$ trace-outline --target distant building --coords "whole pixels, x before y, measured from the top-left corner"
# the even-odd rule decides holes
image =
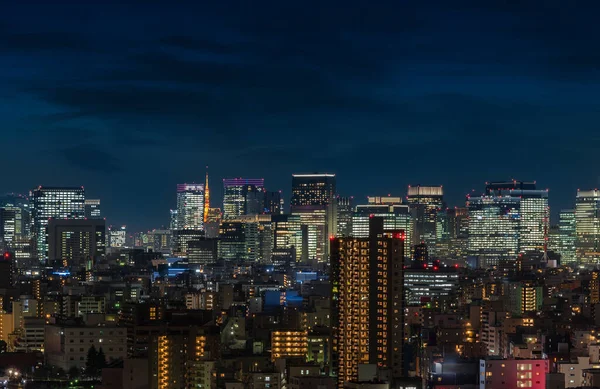
[[[584,263],[591,263],[596,264],[600,263],[600,190],[594,189],[595,190],[581,191],[577,191],[575,214],[576,240],[576,256],[578,260]]]
[[[31,195],[32,203],[32,211],[33,229],[37,258],[44,263],[48,258],[47,227],[49,219],[83,219],[85,216],[85,191],[83,187],[44,187],[40,186],[32,191]]]
[[[316,174],[292,174],[292,183],[291,214],[300,216],[301,224],[305,226],[308,239],[308,245],[303,253],[305,260],[323,262],[327,260],[329,252],[329,238],[337,235],[337,215],[336,188],[336,174]]]
[[[449,296],[458,291],[459,285],[459,275],[456,268],[441,268],[437,266],[422,268],[407,268],[404,272],[404,283],[407,299],[407,303],[412,304],[420,304],[427,301],[434,301],[440,298]]]
[[[177,229],[184,230],[193,230],[204,231],[204,184],[177,184]]]
[[[575,210],[561,210],[559,215],[558,236],[558,248],[557,252],[561,255],[561,264],[565,265],[568,264],[576,264],[577,260],[576,243],[577,235]]]
[[[384,221],[384,230],[391,231],[395,231],[400,230],[404,231],[405,237],[404,257],[409,259],[411,255],[411,246],[410,244],[413,231],[413,225],[410,211],[407,205],[400,204],[402,198],[396,197],[368,197],[368,205],[356,205],[352,218],[352,232],[350,236],[354,237],[363,238],[369,236],[369,231],[370,219],[373,217],[382,217]],[[394,202],[390,199],[397,199],[398,202]]]
[[[413,229],[412,244],[424,243],[430,248],[436,248],[436,216],[438,211],[444,207],[443,194],[443,190],[442,186],[422,186],[408,186],[407,201],[413,215]]]
[[[353,197],[345,197],[337,196],[336,200],[337,202],[337,236],[344,237],[351,236],[352,232],[352,219],[354,211],[353,202]]]
[[[105,223],[103,219],[83,219],[75,220],[51,219],[48,224],[48,259],[51,264],[58,262],[65,267],[84,268],[90,271],[94,264],[104,259],[105,253]]]
[[[223,218],[226,219],[237,217],[243,215],[262,213],[264,206],[264,179],[232,178],[234,179],[223,179],[223,189],[224,193],[223,204]]]
[[[85,209],[85,217],[89,219],[98,219],[102,218],[101,205],[101,203],[99,199],[86,199],[84,203]]]
[[[283,199],[281,191],[264,191],[264,208],[263,213],[274,215],[278,215],[283,213],[284,209]]]
[[[121,248],[126,246],[127,234],[126,230],[126,226],[122,225],[124,226],[119,227],[111,226],[108,227],[108,246],[112,248]]]

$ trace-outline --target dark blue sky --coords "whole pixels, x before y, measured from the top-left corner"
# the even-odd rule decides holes
[[[176,183],[202,180],[208,163],[217,197],[222,177],[264,177],[269,188],[289,195],[292,172],[322,171],[337,172],[339,193],[349,195],[405,194],[407,184],[444,184],[449,205],[462,205],[465,194],[474,188],[481,191],[486,180],[520,179],[536,181],[549,190],[552,209],[572,207],[576,189],[600,186],[597,158],[600,145],[600,33],[597,2],[453,1],[367,1],[200,2],[171,4],[152,1],[118,5],[83,2],[13,2],[0,12],[0,118],[4,191],[25,192],[37,185],[85,185],[89,197],[101,198],[109,223],[125,223],[139,230],[168,224],[168,209],[174,207]]]

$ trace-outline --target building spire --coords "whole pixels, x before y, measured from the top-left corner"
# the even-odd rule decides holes
[[[203,219],[204,223],[207,223],[208,219],[208,215],[210,207],[210,198],[209,183],[208,166],[206,166],[205,185],[204,204],[203,215]]]

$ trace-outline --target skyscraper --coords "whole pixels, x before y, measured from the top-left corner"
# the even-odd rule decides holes
[[[101,204],[99,199],[86,199],[84,203],[85,207],[85,217],[89,219],[99,219],[102,217],[101,208],[100,209]]]
[[[345,197],[337,196],[336,200],[337,202],[337,236],[342,237],[346,237],[351,236],[352,232],[352,219],[354,210],[353,203],[353,197]]]
[[[561,210],[559,215],[558,236],[558,252],[561,256],[561,264],[573,264],[577,262],[576,249],[576,224],[575,211],[571,209],[567,210]]]
[[[549,224],[548,190],[542,190],[536,189],[536,182],[526,182],[513,180],[505,182],[494,182],[487,184],[486,191],[489,195],[500,197],[504,197],[508,196],[520,199],[519,204],[519,252],[524,253],[535,251],[545,251],[546,247]]]
[[[430,251],[435,258],[436,237],[436,217],[438,210],[444,207],[443,196],[443,190],[442,186],[408,186],[407,201],[411,209],[413,216],[413,231],[412,244],[425,243]]]
[[[223,179],[223,188],[224,192],[223,205],[223,218],[225,219],[237,217],[242,215],[251,214],[262,213],[263,203],[259,203],[259,198],[264,199],[263,195],[264,187],[264,179],[256,179],[234,178],[232,179]]]
[[[47,234],[46,228],[50,218],[74,219],[83,219],[85,216],[85,192],[83,187],[43,187],[41,186],[32,191],[31,197],[33,204],[32,209],[33,229],[37,258],[42,262],[46,261],[48,257]]]
[[[264,196],[264,208],[263,213],[271,214],[274,215],[278,215],[283,213],[283,200],[282,196],[281,191],[265,191]]]
[[[592,263],[596,264],[600,263],[600,190],[596,189],[584,191],[578,190],[576,198],[575,218],[576,236],[576,257],[578,261],[585,263]]]
[[[209,181],[208,170],[208,166],[206,167],[205,186],[204,200],[203,215],[203,221],[205,225],[208,221],[210,209],[210,198]]]
[[[469,227],[468,254],[473,258],[478,258],[480,267],[488,267],[498,265],[500,260],[516,260],[518,253],[539,252],[546,252],[549,224],[548,190],[537,190],[535,182],[514,181],[486,183],[486,194],[479,197],[468,197],[467,202],[469,210]]]
[[[467,206],[469,210],[469,222],[468,253],[469,259],[475,261],[478,267],[486,268],[498,265],[501,260],[516,260],[519,250],[519,198],[509,196],[499,197],[488,195],[467,197]]]
[[[352,230],[350,236],[358,238],[364,238],[369,237],[370,219],[374,217],[382,217],[384,221],[384,231],[404,231],[405,237],[405,242],[410,242],[412,235],[412,228],[413,226],[409,206],[401,204],[401,197],[368,197],[368,204],[364,205],[357,205],[352,217]],[[405,258],[410,258],[411,254],[411,244],[404,244],[404,254]]]
[[[384,218],[374,217],[370,219],[369,237],[363,238],[348,237],[331,239],[331,250],[332,315],[334,335],[333,366],[338,366],[338,387],[343,388],[345,382],[358,379],[358,365],[363,364],[377,364],[380,368],[389,369],[392,380],[403,376],[404,316],[403,269],[404,235],[401,231],[389,232],[384,231]]]
[[[307,259],[322,262],[326,261],[328,254],[329,238],[337,234],[336,178],[334,174],[317,174],[293,174],[292,183],[291,214],[300,216],[302,225],[306,226],[308,237],[308,251],[304,253]]]
[[[204,185],[200,184],[179,184],[177,187],[177,221],[178,229],[204,231]]]

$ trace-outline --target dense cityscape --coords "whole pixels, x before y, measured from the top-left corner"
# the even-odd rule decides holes
[[[600,386],[600,343],[595,337],[600,325],[600,215],[600,190],[577,190],[572,209],[560,210],[558,220],[550,220],[549,191],[532,182],[514,180],[482,183],[481,193],[469,192],[463,205],[452,207],[445,203],[443,186],[410,185],[405,193],[369,196],[363,203],[338,191],[335,173],[293,174],[289,200],[261,178],[229,178],[221,180],[223,199],[212,196],[208,171],[201,183],[182,183],[173,188],[173,198],[169,228],[136,233],[111,223],[103,217],[102,202],[81,187],[36,187],[26,194],[7,194],[0,199],[0,236],[4,252],[0,267],[2,310],[0,317],[0,366],[5,366],[4,381],[10,387],[178,388],[432,388],[570,388]]]

